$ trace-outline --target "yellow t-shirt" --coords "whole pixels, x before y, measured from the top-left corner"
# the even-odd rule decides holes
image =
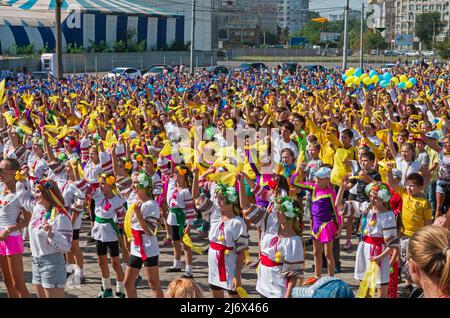
[[[409,195],[403,187],[397,187],[396,192],[401,196],[402,200],[402,211],[401,218],[403,225],[403,234],[410,237],[417,231],[421,228],[425,226],[425,221],[432,221],[432,210],[431,206],[429,202],[426,198],[415,196]]]

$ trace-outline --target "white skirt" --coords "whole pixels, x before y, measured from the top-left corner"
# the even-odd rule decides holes
[[[356,257],[356,262],[355,267],[354,278],[358,280],[362,280],[370,264],[371,249],[374,247],[370,244],[363,241],[361,241],[358,246]],[[379,268],[377,279],[377,285],[387,284],[389,281],[390,257],[387,255],[379,261],[378,260]],[[385,246],[383,245],[381,253],[385,250]]]

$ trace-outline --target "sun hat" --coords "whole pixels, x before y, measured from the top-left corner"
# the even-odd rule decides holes
[[[321,167],[316,173],[316,177],[320,179],[324,179],[332,177],[331,176],[331,169],[327,167]]]

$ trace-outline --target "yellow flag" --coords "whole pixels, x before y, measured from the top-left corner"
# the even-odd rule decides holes
[[[373,298],[375,297],[376,289],[376,282],[378,274],[379,268],[378,264],[376,262],[372,261],[364,275],[359,287],[356,297],[359,298],[365,298],[367,294],[369,291],[369,295]]]
[[[347,150],[342,148],[338,148],[340,149],[337,149],[334,158],[334,163],[333,168],[331,172],[331,178],[330,180],[332,184],[340,186],[342,183],[343,178],[344,178],[347,173],[346,168],[346,166],[344,162],[346,159],[348,155]]]
[[[240,297],[241,298],[247,298],[249,297],[247,292],[246,291],[243,287],[240,286],[236,288],[236,291]]]
[[[0,81],[0,105],[4,104],[5,103],[6,103],[5,89],[5,81],[4,79],[1,83]]]
[[[124,225],[124,230],[128,240],[128,242],[131,242],[133,237],[132,234],[131,227],[132,217],[136,204],[137,203],[132,203],[128,208],[128,209],[125,216]]]
[[[108,130],[107,133],[106,138],[104,142],[105,148],[110,150],[113,144],[117,144],[117,139],[115,135],[112,130]]]
[[[21,123],[19,123],[19,126],[25,134],[29,135],[33,135],[31,134],[33,133],[31,128]]]
[[[4,114],[3,112],[3,115],[5,118],[8,125],[12,126],[15,122],[16,118],[12,116],[9,112],[5,112]]]
[[[160,156],[170,156],[172,153],[172,145],[170,141],[166,141],[163,143],[165,143],[163,148],[160,153]]]
[[[185,245],[189,247],[196,253],[200,255],[204,254],[203,253],[202,247],[194,244],[193,243],[189,235],[185,233],[182,240]]]

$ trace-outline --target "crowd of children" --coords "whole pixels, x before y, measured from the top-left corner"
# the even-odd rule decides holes
[[[364,283],[366,273],[376,264],[377,297],[408,297],[420,283],[408,260],[419,243],[411,237],[430,224],[450,228],[450,67],[397,66],[392,70],[392,76],[407,74],[417,80],[408,91],[393,84],[387,87],[346,85],[339,68],[327,70],[300,70],[295,76],[280,68],[222,75],[204,73],[192,75],[176,72],[143,79],[118,79],[96,78],[86,75],[64,79],[9,81],[0,83],[0,266],[8,297],[29,297],[24,276],[24,242],[29,241],[32,257],[32,282],[38,297],[64,297],[65,287],[85,283],[83,247],[79,244],[83,220],[90,220],[89,240],[95,245],[102,285],[99,297],[137,298],[135,283],[143,267],[154,297],[164,297],[160,276],[160,244],[173,244],[173,265],[163,270],[182,273],[182,259],[185,265],[183,279],[194,279],[195,249],[191,235],[197,228],[208,241],[208,283],[213,297],[245,297],[241,277],[249,257],[249,241],[258,242],[256,291],[263,297],[274,298],[290,297],[296,285],[312,285],[321,279],[323,267],[330,278],[341,271],[340,251],[353,252],[352,240],[358,239],[353,277]],[[449,297],[449,283],[450,253],[447,246],[439,255],[444,257],[439,297]],[[305,248],[312,238],[314,263],[306,263]],[[117,288],[113,294],[108,255],[114,272]],[[314,276],[304,277],[306,267],[314,267]],[[339,241],[343,229],[346,239],[342,250]],[[406,286],[398,292],[399,274]],[[175,281],[169,288],[172,296],[177,294]],[[164,241],[158,240],[158,230],[166,234]]]

